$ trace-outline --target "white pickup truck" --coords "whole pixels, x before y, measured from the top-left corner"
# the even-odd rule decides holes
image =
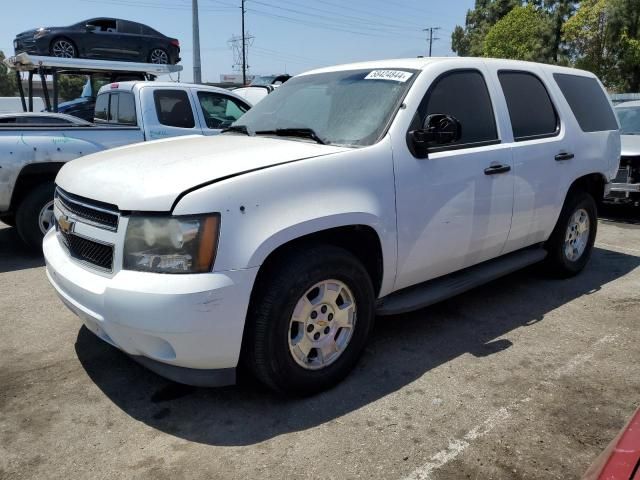
[[[183,138],[132,146],[89,156],[64,166],[56,178],[55,226],[42,242],[48,278],[64,303],[79,316],[91,332],[163,376],[194,385],[232,384],[240,361],[264,383],[280,391],[305,394],[333,386],[355,366],[369,335],[375,315],[391,315],[423,307],[541,260],[554,274],[566,277],[580,273],[590,257],[597,230],[596,208],[617,170],[620,157],[620,129],[606,93],[594,74],[574,69],[516,61],[464,58],[424,58],[361,63],[321,69],[296,76],[258,103],[227,132],[212,138]]]
[[[21,238],[32,248],[39,249],[45,232],[52,224],[54,178],[64,163],[82,156],[103,150],[144,141],[183,135],[211,135],[220,133],[221,129],[239,118],[251,106],[246,100],[224,89],[202,85],[161,82],[134,81],[110,84],[101,88],[96,100],[95,123],[78,122],[70,123],[59,115],[26,113],[19,121],[10,123],[11,117],[0,122],[0,220],[17,227]]]

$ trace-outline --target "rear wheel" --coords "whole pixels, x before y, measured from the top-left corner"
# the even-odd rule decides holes
[[[545,247],[548,252],[546,263],[552,273],[560,277],[568,277],[576,275],[583,269],[590,258],[597,231],[597,209],[596,204],[592,196],[585,192],[578,192],[573,194],[566,200],[555,228]]]
[[[347,251],[333,246],[321,246],[295,252],[284,258],[277,267],[268,273],[268,280],[259,285],[251,304],[246,328],[243,359],[259,380],[277,391],[300,395],[308,395],[328,388],[340,381],[353,369],[365,345],[373,323],[375,298],[372,283],[366,270],[357,258]]]
[[[53,225],[54,219],[53,211],[54,183],[45,183],[36,187],[25,197],[17,208],[16,219],[16,225],[20,236],[30,249],[41,252],[42,240],[45,234]]]
[[[168,53],[164,50],[160,48],[155,48],[150,51],[149,57],[149,62],[155,64],[169,64],[169,57]]]
[[[52,56],[60,58],[73,58],[77,57],[77,50],[74,44],[69,40],[65,38],[60,38],[55,40],[51,43],[50,52]]]

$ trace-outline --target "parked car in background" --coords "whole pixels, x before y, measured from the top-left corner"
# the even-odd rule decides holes
[[[43,27],[23,32],[17,35],[14,41],[14,47],[16,55],[24,52],[29,54],[67,58],[85,58],[106,59],[164,64],[175,64],[180,61],[180,45],[178,39],[168,37],[145,25],[135,22],[113,18],[95,18],[65,27]]]
[[[618,104],[615,108],[621,127],[621,139],[622,147],[620,164],[618,172],[611,186],[611,191],[606,200],[615,203],[640,204],[640,101],[632,101]]]
[[[181,138],[98,153],[66,164],[56,176],[55,227],[46,234],[43,244],[48,278],[67,307],[77,314],[91,332],[154,371],[176,381],[200,385],[232,384],[240,361],[265,384],[284,393],[307,394],[331,387],[351,371],[366,345],[375,314],[390,315],[421,308],[543,259],[554,276],[568,277],[579,273],[589,261],[597,230],[596,206],[618,168],[620,153],[619,126],[603,86],[592,73],[551,65],[477,58],[420,58],[361,63],[320,69],[294,77],[258,103],[224,133],[212,138]]]
[[[239,87],[232,90],[235,94],[243,98],[253,105],[257,104],[260,101],[275,90],[276,86],[272,85],[257,85],[253,86]]]
[[[61,114],[35,113],[12,115],[3,123],[0,116],[0,220],[11,225],[16,225],[20,236],[33,250],[40,250],[43,235],[53,224],[53,204],[54,178],[64,163],[90,153],[129,144],[181,135],[214,135],[220,133],[223,128],[241,117],[250,107],[249,103],[225,89],[200,85],[163,82],[124,82],[102,86],[97,97],[93,124]]]
[[[273,74],[275,75],[270,75],[256,76],[249,85],[252,86],[276,85],[280,85],[284,83],[292,77],[291,75],[287,74]]]

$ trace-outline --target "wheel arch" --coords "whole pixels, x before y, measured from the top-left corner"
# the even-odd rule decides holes
[[[268,276],[269,272],[289,253],[294,250],[307,248],[312,245],[330,245],[342,248],[348,251],[361,261],[371,278],[375,294],[378,295],[382,287],[384,274],[384,261],[382,243],[379,234],[371,225],[364,223],[346,223],[342,225],[324,228],[311,231],[297,226],[298,236],[287,235],[291,230],[281,232],[262,244],[252,258],[252,264],[256,263],[260,265],[254,284],[253,291],[257,289]]]
[[[47,162],[45,163],[35,163],[27,165],[23,167],[17,177],[11,198],[10,206],[9,210],[15,212],[18,206],[30,191],[34,188],[44,183],[51,182],[55,180],[57,174],[66,162]]]
[[[583,191],[589,193],[594,199],[599,206],[604,199],[605,185],[609,182],[604,174],[597,172],[593,172],[579,177],[573,181],[569,188],[565,197],[565,202],[574,192]]]

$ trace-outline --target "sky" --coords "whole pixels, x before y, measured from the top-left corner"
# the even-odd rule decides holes
[[[434,41],[432,55],[437,56],[454,55],[450,48],[451,33],[456,25],[464,25],[466,11],[473,6],[473,0],[246,0],[245,30],[253,37],[248,53],[250,74],[297,73],[323,66],[359,61],[428,55],[427,27],[442,27],[434,34],[441,39]],[[144,23],[168,36],[180,39],[183,70],[179,76],[182,81],[192,81],[193,56],[191,0],[55,0],[19,0],[20,10],[0,16],[0,50],[13,55],[13,39],[17,33],[36,27],[70,25],[91,17],[110,16]],[[202,79],[206,82],[218,82],[220,74],[234,73],[234,54],[229,45],[230,37],[241,34],[241,19],[240,0],[199,0]],[[12,1],[9,10],[18,9]]]

